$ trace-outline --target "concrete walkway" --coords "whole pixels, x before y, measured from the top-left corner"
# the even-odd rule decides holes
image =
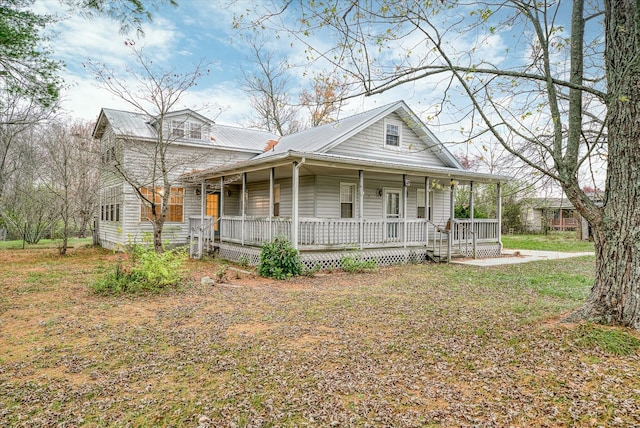
[[[493,266],[524,263],[535,261],[560,259],[583,256],[590,255],[594,255],[594,252],[566,252],[546,251],[530,250],[508,249],[502,249],[502,257],[495,258],[473,259],[469,258],[461,259],[452,259],[451,263],[478,266]]]

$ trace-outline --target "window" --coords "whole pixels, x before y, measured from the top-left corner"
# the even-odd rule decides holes
[[[166,213],[166,221],[171,222],[183,222],[184,188],[171,188]],[[154,200],[156,215],[160,215],[162,200],[162,187],[156,187],[154,193],[153,189],[144,187],[140,189],[143,197],[149,201]],[[153,213],[151,207],[144,200],[141,204],[141,212],[140,216],[141,220],[153,219]]]
[[[176,120],[172,120],[171,123],[171,136],[181,138],[185,136],[185,123],[184,121]]]
[[[385,120],[384,124],[385,130],[385,146],[394,147],[400,147],[401,133],[401,122],[393,120]]]
[[[428,212],[425,212],[425,189],[417,189],[417,218],[426,218],[431,221],[432,219],[433,192],[430,192]],[[429,217],[424,217],[426,213]]]
[[[273,195],[273,215],[277,217],[280,216],[280,184],[274,184]]]
[[[340,200],[341,218],[354,218],[354,206],[355,184],[348,184],[340,183]]]
[[[103,152],[102,153],[102,163],[106,165],[106,164],[110,164],[116,161],[116,151],[115,146],[112,146],[108,148]]]
[[[202,137],[202,124],[192,122],[190,123],[189,124],[189,137],[195,139],[201,139]]]
[[[102,190],[100,200],[100,221],[119,222],[121,218],[121,214],[122,194],[120,186],[115,186]]]

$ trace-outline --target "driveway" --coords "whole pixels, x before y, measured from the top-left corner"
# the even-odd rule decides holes
[[[501,257],[495,258],[473,259],[469,258],[461,259],[453,259],[450,263],[479,266],[493,266],[524,263],[535,261],[560,259],[590,255],[594,255],[594,252],[568,252],[546,251],[515,249],[503,249]]]

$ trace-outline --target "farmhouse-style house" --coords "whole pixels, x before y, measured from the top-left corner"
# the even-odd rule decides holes
[[[214,248],[225,259],[257,265],[261,245],[282,235],[300,250],[303,263],[309,267],[336,267],[348,251],[355,250],[361,258],[374,258],[379,265],[429,259],[448,260],[455,254],[476,257],[499,256],[501,251],[500,204],[500,185],[507,177],[467,171],[402,100],[291,135],[279,137],[266,132],[218,125],[189,110],[178,111],[164,118],[164,131],[176,136],[171,148],[173,157],[180,160],[172,170],[177,184],[170,189],[171,196],[163,237],[172,244],[191,244],[191,255],[197,257]],[[142,204],[133,188],[106,167],[101,180],[99,236],[102,245],[109,248],[140,238],[152,229],[147,219],[149,208]],[[142,177],[146,171],[142,147],[152,147],[159,125],[140,114],[102,109],[93,134],[101,140],[104,161],[139,169]],[[497,186],[497,219],[454,219],[455,190],[460,186],[472,186],[476,183],[491,183]],[[469,205],[474,204],[472,190]]]

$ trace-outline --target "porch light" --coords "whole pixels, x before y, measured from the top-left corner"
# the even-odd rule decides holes
[[[232,193],[231,190],[226,190],[225,195],[228,197],[230,197]]]
[[[378,188],[380,189],[377,189],[377,193],[379,197],[382,197],[383,193],[383,189],[382,188]]]

